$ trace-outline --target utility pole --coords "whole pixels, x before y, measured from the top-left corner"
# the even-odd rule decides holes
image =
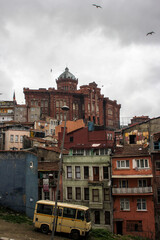
[[[58,180],[57,182],[56,195],[55,201],[54,212],[53,226],[52,229],[51,240],[54,240],[54,238],[56,227],[57,211],[58,195],[59,191],[59,187],[60,177],[62,173],[62,169],[63,157],[63,153],[64,143],[65,135],[66,123],[67,115],[67,111],[69,111],[69,107],[68,106],[64,106],[61,108],[64,112],[65,123],[64,125],[63,136],[61,146],[61,150],[59,158],[60,158],[59,165]]]

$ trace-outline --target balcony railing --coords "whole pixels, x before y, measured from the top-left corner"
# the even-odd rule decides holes
[[[145,187],[129,188],[112,188],[112,193],[115,194],[136,194],[143,193],[141,194],[148,193],[152,193],[153,191],[151,186],[149,187]]]
[[[88,180],[88,185],[92,185],[101,186],[104,184],[104,181],[100,180],[94,181],[96,180]]]

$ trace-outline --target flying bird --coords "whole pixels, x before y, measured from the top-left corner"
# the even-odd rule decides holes
[[[146,35],[146,36],[151,35],[156,32],[150,31],[152,32],[148,32]]]
[[[93,4],[91,4],[97,8],[103,8],[99,5]]]

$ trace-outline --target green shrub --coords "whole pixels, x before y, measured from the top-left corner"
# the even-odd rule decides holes
[[[114,234],[109,231],[105,229],[92,229],[89,235],[88,240],[150,240],[147,238],[141,238],[143,237],[124,235],[125,236],[119,235]]]
[[[32,220],[29,218],[24,214],[19,213],[12,210],[8,208],[0,207],[0,218],[8,222],[19,223],[19,224],[22,223],[32,224]]]

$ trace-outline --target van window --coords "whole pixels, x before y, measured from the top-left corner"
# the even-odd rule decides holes
[[[58,216],[62,216],[62,209],[60,208],[58,208]]]
[[[52,205],[38,204],[37,209],[37,213],[47,214],[48,215],[52,215],[53,207]]]
[[[78,210],[77,215],[77,219],[79,219],[83,221],[84,221],[84,211]]]
[[[90,222],[91,221],[90,217],[90,213],[88,209],[85,214],[86,222]]]
[[[71,218],[75,218],[76,210],[77,209],[68,208],[64,208],[63,211],[63,217]]]

